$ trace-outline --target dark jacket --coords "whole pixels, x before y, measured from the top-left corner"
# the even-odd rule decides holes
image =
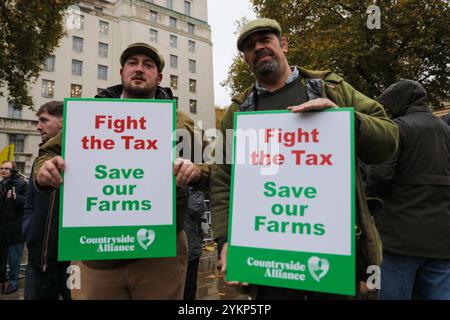
[[[434,115],[426,105],[426,91],[419,83],[408,80],[403,80],[388,88],[378,99],[387,109],[391,114],[399,128],[400,136],[399,149],[393,157],[382,165],[368,167],[368,188],[379,195],[384,202],[384,209],[377,213],[376,217],[383,243],[383,247],[385,251],[403,255],[431,258],[450,259],[450,127]]]
[[[58,226],[59,224],[59,190],[37,191],[33,185],[32,180],[34,169],[34,163],[30,178],[30,183],[28,187],[24,210],[24,215],[22,227],[23,232],[28,251],[28,264],[43,271],[45,271],[58,265],[57,254]]]
[[[56,156],[61,154],[62,135],[61,132],[40,147],[39,151],[39,155],[36,160],[33,181],[36,181],[36,174],[44,162]],[[182,231],[187,209],[187,198],[186,191],[182,188],[177,188],[176,192],[177,210],[177,232]],[[182,128],[186,129],[190,132],[192,137],[194,137],[194,122],[190,117],[182,112],[177,110],[176,117],[176,129]],[[129,260],[103,260],[101,261],[84,261],[89,267],[101,269],[107,269],[119,266]],[[102,90],[95,98],[120,98],[122,94],[122,85],[118,85]],[[209,185],[209,167],[205,164],[198,165],[202,172],[202,176],[199,182],[196,183],[194,187],[204,191]],[[168,88],[157,87],[155,99],[173,99],[172,91]],[[59,190],[54,190],[53,193],[55,196],[55,206],[57,203],[59,208]],[[203,150],[206,146],[206,141],[203,145]],[[191,152],[192,158],[195,152]],[[194,139],[190,140],[194,143]],[[195,159],[191,159],[193,163]],[[39,192],[43,192],[38,188]],[[55,247],[57,246],[55,240]]]
[[[444,118],[444,122],[448,125],[450,126],[450,113],[448,113]]]
[[[27,182],[15,171],[13,171],[12,175],[7,179],[0,181],[0,244],[9,245],[24,243],[23,238],[21,225],[22,225],[24,205],[27,188]],[[7,198],[7,193],[11,190],[15,190],[16,198]]]
[[[205,199],[203,191],[195,191],[193,188],[189,187],[187,191],[188,197],[188,209],[186,218],[184,224],[184,229],[187,237],[188,243],[188,249],[189,255],[188,260],[191,261],[200,257],[202,253],[202,242],[204,237],[203,232],[201,225],[202,221],[207,210],[206,205],[204,201]]]

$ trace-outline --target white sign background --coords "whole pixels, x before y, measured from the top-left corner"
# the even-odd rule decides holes
[[[261,166],[239,164],[235,165],[232,216],[231,245],[238,246],[295,251],[351,255],[351,163],[350,115],[347,110],[337,112],[313,112],[297,114],[290,113],[250,114],[238,114],[236,128],[246,130],[272,128],[283,128],[283,132],[296,131],[298,127],[308,131],[318,128],[319,143],[301,143],[288,148],[279,144],[279,152],[285,155],[285,164],[277,167],[278,172],[274,175],[264,175],[260,173],[273,171]],[[286,233],[266,232],[268,220],[309,223],[313,224],[320,223],[325,225],[326,233],[321,236],[292,234],[289,226]],[[317,191],[317,196],[313,199],[307,199],[303,195],[297,199],[292,194],[290,198],[264,197],[264,184],[269,181],[276,182],[277,186],[314,187]],[[295,156],[289,152],[295,149],[305,149],[307,153],[324,154],[333,154],[332,158],[333,166],[297,166],[294,162]],[[271,214],[272,204],[283,204],[303,204],[309,206],[303,217]],[[255,216],[266,216],[266,225],[255,231]],[[245,148],[236,148],[236,159],[248,158],[249,149]],[[236,146],[240,145],[242,136],[237,135]]]
[[[64,206],[63,227],[126,226],[153,225],[168,225],[173,223],[172,179],[173,175],[172,133],[173,121],[173,108],[171,102],[131,102],[124,100],[112,101],[90,100],[66,100],[67,106],[64,125],[66,126],[64,188],[63,202]],[[88,197],[98,197],[97,203],[101,200],[150,200],[152,207],[149,211],[98,211],[99,205],[93,207],[92,211],[86,212],[86,202]],[[125,130],[121,133],[117,133],[103,125],[99,129],[95,129],[95,115],[110,115],[115,119],[125,119],[128,115],[135,119],[146,118],[146,130]],[[95,167],[100,164],[105,165],[109,168],[130,169],[140,168],[144,170],[143,179],[135,179],[131,176],[127,179],[95,179]],[[132,136],[136,139],[151,140],[157,139],[158,150],[125,150],[125,142],[119,138],[123,135]],[[115,148],[111,150],[83,150],[81,141],[83,137],[92,135],[103,140],[110,139],[115,140]],[[105,185],[137,185],[134,195],[106,195],[101,191]]]

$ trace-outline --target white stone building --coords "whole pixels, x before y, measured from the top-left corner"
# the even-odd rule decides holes
[[[146,42],[158,48],[166,62],[163,74],[162,86],[171,87],[178,102],[178,108],[187,113],[196,120],[201,120],[203,129],[214,127],[214,98],[211,29],[207,21],[207,0],[98,0],[96,1],[81,1],[70,11],[65,21],[67,35],[60,41],[59,45],[46,61],[44,70],[31,89],[31,94],[37,107],[51,100],[62,100],[67,97],[78,97],[89,98],[94,97],[98,90],[120,83],[120,68],[119,57],[124,48],[134,42]],[[0,97],[0,150],[11,142],[16,144],[16,161],[20,170],[28,174],[31,169],[32,162],[36,155],[40,138],[35,128],[36,124],[36,113],[26,108],[19,112],[7,103],[7,97]]]

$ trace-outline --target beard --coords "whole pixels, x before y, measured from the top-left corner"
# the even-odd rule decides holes
[[[268,61],[255,62],[254,68],[254,72],[257,78],[262,77],[266,77],[276,73],[279,67],[279,63],[271,53],[267,51],[261,51],[256,54],[255,60],[257,61],[260,57],[265,56],[270,56],[272,59]]]
[[[155,94],[156,90],[156,87],[152,88],[148,85],[143,87],[137,86],[133,86],[131,81],[125,83],[122,81],[123,90],[126,94],[128,97],[133,98],[142,99],[149,98],[153,98]]]

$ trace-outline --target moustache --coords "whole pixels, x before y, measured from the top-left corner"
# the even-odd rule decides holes
[[[260,51],[259,51],[255,53],[255,57],[254,61],[255,63],[259,61],[258,60],[264,57],[268,56],[272,57],[273,55],[267,50],[262,50]]]
[[[145,77],[144,77],[140,75],[136,75],[134,76],[133,76],[131,80],[139,80],[144,81],[146,80]]]

